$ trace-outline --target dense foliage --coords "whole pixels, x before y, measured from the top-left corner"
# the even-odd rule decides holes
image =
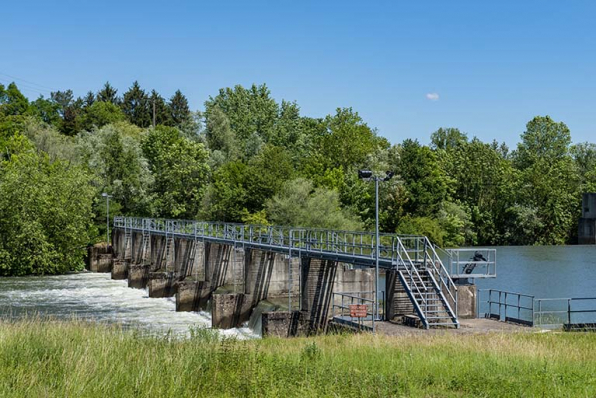
[[[424,233],[440,245],[559,244],[574,242],[582,192],[596,190],[596,145],[588,143],[573,144],[568,126],[543,115],[530,120],[515,151],[498,142],[485,143],[454,128],[442,128],[431,134],[429,146],[409,138],[393,146],[349,107],[322,118],[303,117],[296,102],[275,101],[266,85],[226,88],[207,100],[203,112],[192,112],[185,96],[178,90],[167,100],[154,90],[148,92],[137,81],[122,95],[107,82],[99,91],[76,99],[71,90],[55,92],[30,102],[14,83],[0,87],[0,213],[0,268],[3,274],[62,272],[79,266],[81,247],[104,233],[105,205],[101,192],[112,194],[112,214],[199,219],[349,229],[372,229],[374,222],[374,184],[357,178],[357,169],[371,169],[380,175],[389,170],[396,172],[395,178],[380,185],[380,222],[383,232]]]

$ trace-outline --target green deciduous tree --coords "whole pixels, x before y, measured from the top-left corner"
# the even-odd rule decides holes
[[[155,179],[153,190],[155,196],[153,202],[154,214],[160,217],[181,218],[194,218],[198,214],[208,181],[209,167],[207,163],[208,153],[203,144],[185,138],[178,129],[159,125],[156,129],[151,129],[143,141],[143,151],[149,162],[150,167]]]
[[[547,116],[543,118],[539,116],[527,123],[526,130],[521,136],[522,140],[519,144],[514,155],[514,163],[521,172],[520,186],[518,186],[519,200],[528,207],[537,209],[537,217],[541,220],[543,227],[536,233],[536,243],[547,244],[562,244],[569,241],[571,237],[571,232],[579,214],[579,196],[578,192],[579,184],[577,171],[570,153],[571,138],[569,128],[563,123],[557,123]]]
[[[310,181],[301,178],[286,182],[281,191],[266,203],[266,211],[270,221],[274,224],[279,225],[296,226],[342,230],[361,230],[362,225],[358,218],[341,207],[338,192],[321,187],[315,189]]]
[[[325,120],[327,128],[327,134],[321,137],[320,146],[320,154],[327,163],[329,168],[340,167],[345,171],[352,167],[356,167],[366,161],[368,156],[374,152],[377,148],[377,138],[374,132],[367,126],[359,115],[350,108],[338,108],[334,116],[328,116]]]
[[[46,154],[39,155],[32,151],[25,149],[0,165],[0,275],[53,274],[82,269],[84,248],[90,241],[89,233],[92,216],[92,201],[95,191],[90,184],[88,174],[80,168],[60,161],[50,162]]]
[[[88,131],[94,128],[100,128],[109,124],[125,120],[125,116],[119,106],[110,102],[98,101],[86,108],[84,113],[81,118],[80,125],[81,130],[86,130]]]
[[[138,128],[124,123],[112,125],[108,125],[90,132],[83,132],[77,138],[77,149],[82,163],[86,165],[93,174],[94,185],[102,191],[113,195],[114,209],[118,206],[123,214],[132,215],[148,215],[152,201],[151,192],[153,177],[149,169],[149,165],[143,154],[140,143]]]
[[[218,108],[227,116],[232,130],[241,143],[246,142],[253,133],[266,143],[270,141],[271,135],[278,116],[278,105],[271,96],[269,90],[265,84],[258,86],[254,84],[248,89],[238,85],[233,88],[220,89],[219,94],[215,97],[211,97],[205,103],[205,115],[208,125],[214,109]]]
[[[417,141],[407,139],[402,144],[399,150],[399,158],[396,167],[399,174],[402,179],[409,194],[407,203],[405,203],[405,207],[406,211],[413,215],[424,216],[430,216],[435,214],[439,210],[441,203],[449,198],[450,188],[450,181],[441,167],[439,162],[435,153],[425,146],[420,145]]]

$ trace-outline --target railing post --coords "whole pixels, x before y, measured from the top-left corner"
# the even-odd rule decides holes
[[[531,316],[532,322],[532,328],[534,325],[535,321],[534,317],[535,311],[535,297],[533,296],[531,296],[532,304]]]
[[[571,325],[571,299],[566,300],[568,301],[567,311],[568,315],[568,325]]]

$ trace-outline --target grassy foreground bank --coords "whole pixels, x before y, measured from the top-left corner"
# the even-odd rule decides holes
[[[234,396],[355,396],[438,396],[596,396],[596,334],[449,335],[414,337],[388,337],[365,335],[335,335],[305,339],[247,341],[219,340],[208,332],[200,332],[190,339],[180,340],[140,336],[134,332],[82,322],[47,322],[30,320],[0,324],[0,396],[113,397],[143,396],[155,397]]]

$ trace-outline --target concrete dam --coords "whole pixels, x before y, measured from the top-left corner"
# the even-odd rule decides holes
[[[112,248],[106,252],[91,247],[88,264],[90,271],[111,272],[113,279],[127,279],[130,288],[147,288],[150,297],[176,297],[176,311],[209,311],[212,315],[212,327],[223,329],[238,327],[257,317],[263,336],[296,336],[325,331],[332,324],[357,325],[356,321],[374,326],[374,321],[414,321],[418,327],[459,327],[458,316],[475,316],[476,286],[457,286],[438,254],[438,250],[425,236],[380,235],[378,257],[374,233],[235,224],[229,223],[125,217],[115,217],[113,221]],[[350,312],[355,303],[366,311],[356,319]],[[374,278],[376,265],[381,279]]]

